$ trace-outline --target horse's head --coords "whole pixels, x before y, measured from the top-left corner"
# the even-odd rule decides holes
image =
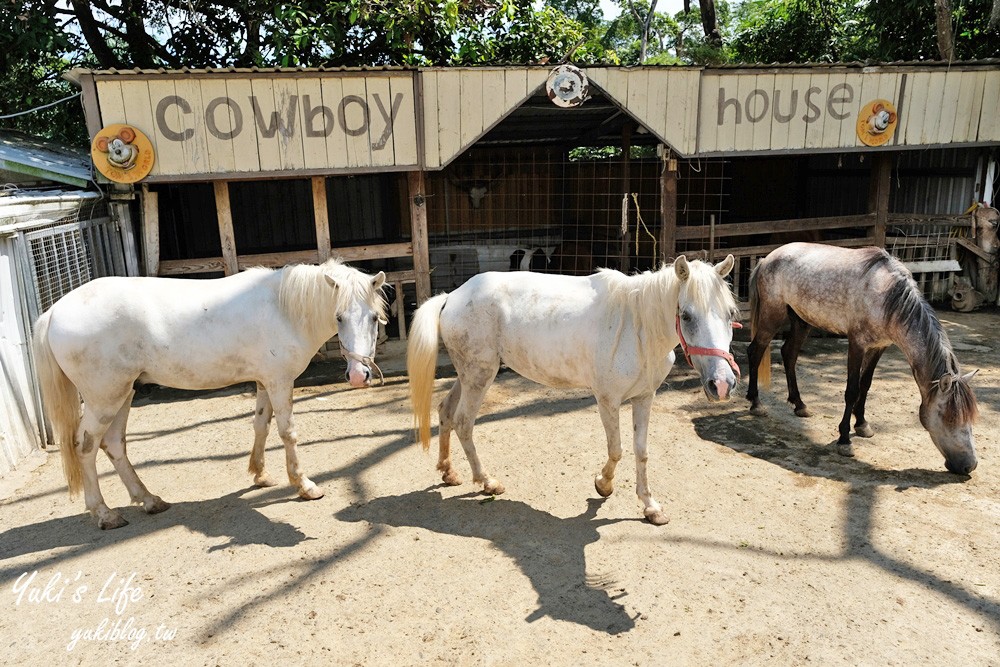
[[[338,292],[336,319],[338,337],[341,354],[347,361],[346,378],[353,388],[369,386],[372,378],[372,367],[378,368],[374,362],[378,333],[378,322],[386,323],[384,301],[380,291],[385,282],[385,274],[381,271],[373,277],[352,269],[348,274],[325,274],[326,279]]]
[[[969,474],[977,467],[977,459],[971,427],[978,413],[976,399],[969,383],[976,371],[961,376],[946,374],[926,387],[921,387],[922,399],[919,414],[921,423],[929,433],[935,445],[945,458],[946,469],[957,474]]]
[[[739,368],[729,350],[733,336],[733,329],[741,326],[737,320],[738,313],[732,291],[724,279],[736,263],[732,254],[715,266],[698,260],[688,262],[682,254],[675,260],[673,267],[680,282],[676,328],[684,354],[701,378],[706,396],[712,401],[729,400],[739,375]]]

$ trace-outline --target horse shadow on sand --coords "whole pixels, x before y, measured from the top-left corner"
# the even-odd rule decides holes
[[[0,580],[15,577],[23,570],[23,566],[3,567],[3,561],[30,554],[44,554],[43,558],[33,562],[31,568],[40,570],[80,556],[106,549],[177,526],[182,526],[211,538],[228,538],[227,542],[210,546],[207,551],[212,552],[242,545],[264,545],[274,547],[293,547],[310,538],[292,525],[270,519],[256,508],[273,502],[260,499],[248,500],[241,497],[257,488],[250,486],[216,498],[196,501],[172,503],[168,512],[148,516],[139,506],[127,506],[119,509],[130,524],[111,531],[98,531],[89,512],[57,518],[17,527],[0,532]]]
[[[599,528],[622,520],[596,518],[603,499],[588,498],[586,509],[577,516],[566,518],[557,517],[518,501],[499,498],[485,500],[479,493],[444,499],[436,486],[422,491],[378,498],[346,508],[335,515],[337,519],[349,522],[365,521],[377,525],[420,528],[437,533],[487,540],[512,560],[530,581],[538,597],[538,608],[524,619],[529,623],[544,617],[570,622],[613,635],[629,631],[635,627],[635,621],[617,601],[627,594],[621,589],[614,589],[612,583],[587,576],[584,549],[600,538]]]
[[[874,525],[878,488],[889,487],[901,493],[911,489],[932,489],[943,485],[962,483],[970,479],[969,475],[958,475],[942,470],[905,469],[899,470],[877,468],[866,462],[838,454],[835,440],[828,444],[815,443],[802,433],[788,435],[784,429],[769,429],[762,418],[731,414],[699,415],[693,419],[694,429],[700,438],[779,466],[791,472],[833,480],[848,485],[845,506],[845,547],[840,557],[845,560],[864,560],[898,578],[918,583],[981,615],[1000,631],[1000,601],[983,596],[879,550]],[[855,446],[866,446],[867,442],[855,440]],[[928,436],[927,447],[933,447]]]

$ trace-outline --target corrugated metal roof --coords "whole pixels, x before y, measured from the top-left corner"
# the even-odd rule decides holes
[[[86,151],[11,130],[0,130],[0,169],[5,169],[10,171],[77,187],[87,187],[91,182],[91,158]]]
[[[493,65],[447,67],[443,66],[422,67],[387,65],[351,67],[249,67],[192,68],[168,69],[164,68],[144,69],[139,68],[90,70],[80,68],[72,70],[63,76],[76,84],[82,75],[111,76],[199,74],[347,72],[409,71],[432,71],[462,69],[543,68],[550,69],[557,63],[541,64],[525,64]],[[962,61],[943,61],[933,60],[884,62],[872,61],[785,63],[732,63],[709,65],[658,64],[627,66],[612,63],[580,65],[581,68],[658,69],[687,69],[710,70],[745,69],[784,69],[807,68],[813,69],[842,68],[855,69],[889,67],[977,68],[988,67],[1000,67],[1000,58]]]

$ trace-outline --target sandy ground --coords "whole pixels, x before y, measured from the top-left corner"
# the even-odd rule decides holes
[[[965,368],[982,368],[975,381],[982,414],[975,431],[981,464],[969,479],[949,474],[916,415],[919,397],[905,362],[896,350],[884,356],[868,403],[875,438],[856,441],[857,458],[841,458],[833,448],[845,375],[846,343],[832,338],[810,340],[800,363],[800,385],[815,417],[797,420],[784,401],[777,367],[768,418],[751,418],[745,400],[709,405],[690,369],[681,361],[655,401],[651,429],[650,483],[673,520],[661,528],[642,522],[628,443],[613,497],[599,501],[592,480],[607,456],[595,401],[584,393],[549,390],[504,372],[489,394],[477,430],[480,456],[508,491],[490,502],[474,492],[460,447],[454,456],[467,484],[441,487],[433,457],[413,444],[398,344],[384,365],[391,373],[384,387],[351,391],[339,363],[314,364],[301,380],[295,404],[304,470],[327,491],[321,501],[300,501],[289,486],[254,489],[246,472],[254,402],[248,387],[196,394],[156,389],[137,399],[130,419],[130,455],[146,484],[175,506],[155,517],[126,506],[127,527],[104,533],[66,492],[57,456],[49,456],[0,504],[0,661],[9,664],[310,664],[919,665],[1000,665],[1000,342],[1000,313],[941,314]],[[125,506],[129,497],[106,459],[101,458],[102,488],[111,507]],[[280,440],[272,430],[267,457],[274,478],[285,479]],[[451,384],[444,367],[438,391]],[[739,359],[746,343],[734,344]]]

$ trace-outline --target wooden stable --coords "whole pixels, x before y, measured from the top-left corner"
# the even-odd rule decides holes
[[[841,245],[887,245],[893,225],[942,222],[955,228],[970,224],[960,213],[901,215],[889,211],[894,156],[904,150],[971,146],[993,151],[1000,141],[1000,66],[988,62],[940,64],[701,67],[585,67],[593,100],[567,109],[546,102],[549,67],[290,69],[74,71],[71,78],[81,86],[90,135],[113,123],[130,124],[148,136],[157,160],[140,186],[144,261],[147,275],[231,274],[253,265],[278,266],[295,262],[319,262],[334,255],[351,262],[405,258],[413,267],[388,272],[400,295],[404,284],[414,284],[418,304],[431,295],[427,197],[447,193],[437,178],[476,146],[510,147],[532,143],[563,146],[613,144],[626,147],[620,178],[623,193],[631,192],[628,159],[631,145],[660,146],[659,205],[653,213],[658,257],[669,260],[682,248],[699,247],[711,258],[725,241],[769,235],[851,229],[852,236],[828,241]],[[848,215],[681,225],[678,203],[678,161],[727,156],[805,155],[831,153],[870,155],[867,211]],[[315,247],[247,255],[237,246],[230,200],[230,183],[275,178],[310,179]],[[361,245],[338,245],[330,240],[338,221],[327,200],[327,179],[351,174],[404,173],[408,234]],[[218,256],[162,259],[156,184],[211,182],[222,253]],[[752,242],[725,249],[752,264],[777,244]],[[873,109],[892,108],[890,131],[864,136]],[[466,206],[465,217],[484,220],[488,215]],[[399,307],[400,334],[405,336],[404,307]],[[629,271],[627,252],[618,267]]]

